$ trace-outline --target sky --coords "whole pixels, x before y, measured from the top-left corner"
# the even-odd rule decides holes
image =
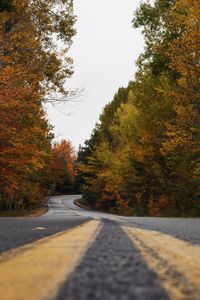
[[[77,18],[76,28],[77,34],[74,39],[73,45],[69,53],[74,61],[74,74],[72,78],[66,82],[66,88],[72,88],[84,89],[81,95],[75,100],[60,106],[54,107],[50,104],[47,108],[47,113],[50,123],[54,126],[55,140],[58,141],[62,139],[70,140],[77,150],[79,145],[83,145],[85,140],[89,138],[92,131],[98,121],[104,106],[112,100],[119,87],[126,87],[129,81],[134,79],[134,75],[136,70],[135,63],[139,55],[143,51],[144,42],[140,30],[133,29],[131,22],[134,10],[138,7],[140,0],[74,0],[74,7]]]

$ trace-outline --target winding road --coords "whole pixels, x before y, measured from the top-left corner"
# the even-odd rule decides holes
[[[0,300],[94,300],[98,299],[107,300],[142,300],[183,299],[200,300],[200,219],[160,218],[125,217],[82,209],[74,204],[74,200],[79,199],[80,195],[67,195],[51,197],[48,202],[49,209],[47,213],[40,217],[34,218],[0,218]]]

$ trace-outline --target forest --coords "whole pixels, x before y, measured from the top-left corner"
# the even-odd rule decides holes
[[[91,208],[117,214],[143,216],[200,216],[200,87],[199,83],[200,67],[200,2],[196,0],[155,0],[153,4],[147,0],[143,1],[134,13],[132,27],[142,31],[145,43],[144,49],[137,61],[137,72],[127,87],[120,87],[111,102],[106,105],[90,137],[76,154],[70,142],[65,140],[58,143],[53,143],[54,133],[45,113],[44,104],[48,102],[68,101],[71,92],[65,89],[65,80],[73,75],[73,60],[68,54],[73,38],[76,33],[75,26],[76,18],[73,7],[73,0],[20,0],[0,0],[0,188],[0,211],[21,211],[42,205],[44,198],[53,193],[82,193],[84,203]]]
[[[43,104],[48,101],[54,102],[52,95],[68,99],[69,94],[64,87],[65,79],[70,77],[73,73],[72,59],[68,55],[68,51],[72,43],[72,39],[76,32],[74,26],[76,19],[73,12],[73,1],[69,0],[39,0],[35,1],[25,0],[2,0],[0,4],[0,121],[0,211],[20,211],[41,205],[45,196],[53,192],[65,192],[71,190],[73,174],[74,151],[69,141],[62,141],[57,144],[53,144],[53,130],[47,119]]]
[[[118,214],[144,216],[200,216],[200,87],[199,82],[200,68],[200,2],[196,0],[157,0],[152,4],[147,1],[143,1],[135,13],[132,21],[133,27],[141,29],[145,42],[145,47],[137,62],[137,72],[126,88],[119,88],[112,101],[106,105],[90,138],[79,150],[76,167],[78,171],[77,178],[83,194],[84,202],[92,208]]]

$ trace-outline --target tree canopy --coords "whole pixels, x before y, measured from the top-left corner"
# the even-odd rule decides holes
[[[43,101],[53,93],[59,93],[67,97],[69,92],[64,89],[64,80],[73,74],[72,61],[67,55],[75,33],[74,24],[76,19],[73,13],[73,0],[38,0],[34,1],[28,0],[0,1],[0,205],[1,209],[21,209],[36,203],[40,203],[42,198],[53,186],[53,178],[51,165],[53,156],[51,143],[53,138],[52,129],[47,120],[43,107]]]
[[[148,1],[143,1],[135,13],[133,21],[133,27],[142,29],[146,44],[144,51],[140,56],[137,63],[138,67],[135,80],[129,83],[128,87],[119,90],[111,103],[106,106],[100,118],[100,122],[96,127],[91,138],[84,147],[80,149],[78,159],[79,179],[84,197],[91,206],[107,211],[132,215],[173,216],[195,216],[200,215],[199,189],[200,167],[200,144],[199,67],[199,54],[200,44],[199,31],[200,5],[199,1],[193,0],[166,1],[157,0],[152,4]]]

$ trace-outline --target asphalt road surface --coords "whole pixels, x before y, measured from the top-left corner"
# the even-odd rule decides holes
[[[80,194],[69,196],[56,196],[49,199],[49,211],[44,215],[37,218],[0,218],[0,268],[1,272],[0,283],[0,300],[94,300],[98,299],[107,300],[154,300],[171,299],[200,300],[200,219],[154,218],[125,217],[85,210],[76,206],[74,200],[80,198]]]

